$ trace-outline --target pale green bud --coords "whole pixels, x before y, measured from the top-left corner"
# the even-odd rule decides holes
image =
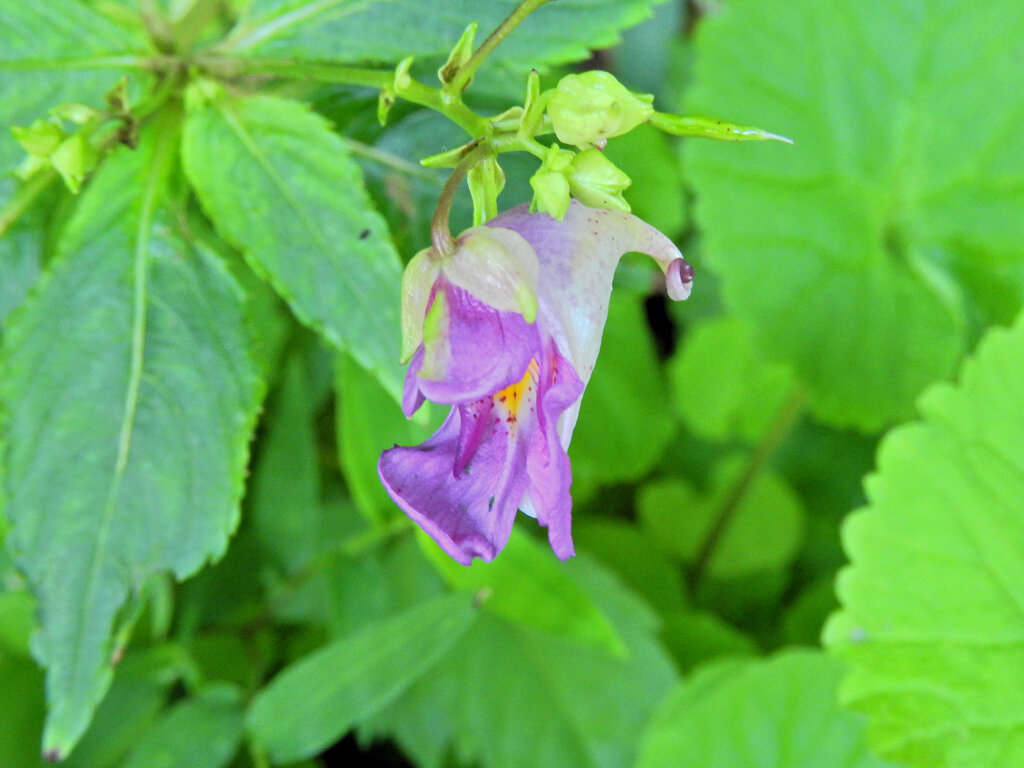
[[[534,196],[531,206],[531,210],[546,213],[555,218],[561,220],[568,209],[570,201],[570,189],[568,181],[563,173],[542,168],[530,178],[530,184],[534,191]]]
[[[653,113],[653,96],[634,94],[620,84],[614,76],[607,72],[595,70],[564,77],[558,84],[547,106],[547,111],[552,121],[555,133],[560,141],[582,147],[599,143],[610,137],[627,133],[638,125],[648,120]]]
[[[75,134],[64,140],[50,155],[49,159],[54,168],[60,174],[69,190],[73,193],[77,194],[85,177],[94,169],[98,162],[99,156],[96,150],[88,140],[81,134]]]
[[[569,168],[568,179],[572,196],[586,205],[592,207],[618,210],[629,212],[631,208],[621,193],[632,184],[629,176],[613,164],[599,149],[588,149],[576,155]]]

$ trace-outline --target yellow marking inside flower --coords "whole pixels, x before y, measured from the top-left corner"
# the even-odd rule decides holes
[[[536,359],[532,359],[523,377],[520,381],[501,390],[493,396],[495,404],[502,404],[508,409],[511,418],[515,419],[526,394],[539,374],[539,367]]]

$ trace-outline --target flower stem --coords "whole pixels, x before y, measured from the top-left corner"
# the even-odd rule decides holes
[[[485,142],[477,142],[467,146],[467,151],[463,158],[453,169],[442,190],[431,221],[431,239],[434,250],[437,256],[443,257],[452,253],[455,247],[454,241],[449,228],[450,212],[455,195],[462,181],[468,172],[481,158],[489,149]]]
[[[523,0],[474,52],[470,58],[457,72],[449,85],[451,92],[457,94],[462,94],[476,70],[493,50],[531,13],[548,0]]]
[[[796,388],[780,408],[775,418],[763,435],[742,474],[733,484],[713,515],[713,524],[702,544],[687,575],[687,583],[691,594],[695,594],[703,579],[713,556],[735,516],[740,504],[758,476],[766,467],[775,452],[800,416],[805,399],[803,388]]]

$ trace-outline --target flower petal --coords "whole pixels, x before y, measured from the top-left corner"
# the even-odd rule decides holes
[[[549,541],[556,556],[563,560],[575,555],[571,534],[571,468],[569,459],[558,432],[558,424],[561,414],[576,403],[583,393],[584,385],[568,360],[559,353],[554,343],[549,342],[540,370],[537,401],[540,406],[537,411],[538,427],[533,434],[527,459],[527,471],[530,481],[528,496],[532,511],[540,524],[548,527]]]
[[[424,318],[432,292],[432,288],[440,271],[440,267],[431,247],[416,254],[404,270],[402,278],[402,288],[401,325],[402,341],[400,362],[404,363],[408,361],[419,346],[422,340]]]
[[[574,200],[562,221],[529,211],[525,205],[511,209],[492,220],[488,225],[517,231],[534,247],[540,263],[538,324],[570,362],[584,385],[588,382],[596,361],[607,314],[615,268],[624,253],[636,251],[652,256],[666,272],[671,297],[685,299],[692,279],[692,273],[676,246],[656,229],[630,214],[619,211],[591,209]],[[563,445],[567,444],[578,415],[577,402],[564,413],[560,429]]]
[[[424,338],[424,355],[417,379],[420,393],[434,402],[449,404],[465,403],[485,397],[520,380],[529,364],[541,348],[539,333],[535,325],[527,323],[518,312],[497,310],[481,301],[463,289],[450,283],[442,276],[436,283]],[[435,305],[440,309],[435,315]]]
[[[453,558],[468,566],[476,556],[490,562],[507,543],[519,503],[527,488],[527,454],[535,424],[530,420],[508,419],[509,411],[496,405],[491,409],[470,413],[465,406],[453,407],[448,419],[432,437],[418,447],[397,447],[383,452],[378,463],[378,473],[385,487],[396,503]],[[463,421],[474,417],[487,420],[480,429],[463,430]],[[453,477],[457,457],[471,452],[471,460]],[[466,451],[461,444],[467,432],[476,444],[474,451]]]

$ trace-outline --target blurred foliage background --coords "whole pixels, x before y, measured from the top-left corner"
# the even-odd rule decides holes
[[[196,6],[210,7],[191,45],[294,66],[294,72],[219,72],[236,107],[187,106],[187,117],[141,118],[141,148],[111,154],[77,197],[64,190],[55,171],[20,182],[11,172],[25,155],[13,138],[1,138],[0,389],[5,417],[0,567],[0,768],[41,766],[40,744],[71,768],[192,768],[355,765],[500,768],[1010,766],[1024,763],[1024,503],[1024,321],[1016,321],[1024,294],[1024,18],[1018,2],[774,0],[561,0],[538,9],[480,70],[468,100],[493,113],[521,100],[525,71],[537,66],[547,88],[566,72],[601,66],[666,111],[711,115],[793,137],[795,146],[675,140],[645,126],[609,142],[606,153],[632,177],[632,211],[676,240],[697,271],[692,299],[673,305],[647,265],[627,258],[619,268],[603,347],[572,444],[575,560],[558,563],[533,521],[521,516],[508,548],[492,565],[454,566],[411,526],[378,483],[375,460],[383,448],[422,441],[443,416],[439,408],[406,422],[395,402],[399,262],[424,247],[444,175],[417,162],[466,140],[443,116],[399,102],[382,128],[373,89],[322,82],[304,62],[393,64],[410,52],[425,82],[468,21],[493,26],[514,3],[340,3],[275,0],[192,3],[66,0],[34,9],[0,0],[0,123],[23,126],[65,101],[98,107],[125,67],[136,104],[160,68],[131,65],[124,50],[174,58],[159,36],[180,33]],[[140,263],[149,264],[155,334],[137,395],[153,422],[137,437],[142,479],[98,520],[87,505],[110,490],[94,440],[114,441],[132,342]],[[529,199],[534,159],[506,156],[502,209]],[[454,232],[470,224],[469,195],[456,201]],[[136,247],[150,225],[155,245],[141,263]],[[214,350],[172,337],[216,337]],[[314,221],[326,245],[311,241],[301,222]]]

